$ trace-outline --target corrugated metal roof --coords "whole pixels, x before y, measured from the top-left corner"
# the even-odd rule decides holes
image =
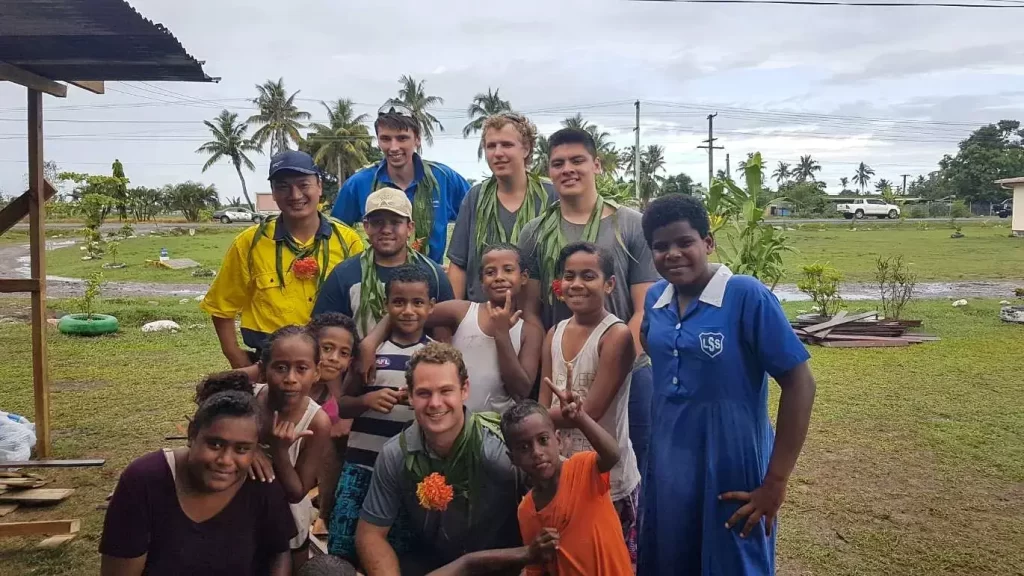
[[[202,71],[201,63],[188,54],[175,37],[164,26],[148,21],[123,0],[1,0],[0,5],[0,60],[52,80],[189,81],[203,82],[213,80]]]

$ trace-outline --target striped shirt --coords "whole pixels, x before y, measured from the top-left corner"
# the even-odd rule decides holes
[[[348,442],[345,461],[372,469],[378,454],[386,441],[400,433],[414,420],[413,410],[407,404],[397,404],[387,415],[373,410],[368,410],[354,420]],[[364,395],[386,388],[398,391],[406,389],[406,367],[412,355],[431,340],[425,336],[418,342],[411,345],[400,345],[388,340],[379,347],[376,354],[376,375],[374,383],[365,388]]]

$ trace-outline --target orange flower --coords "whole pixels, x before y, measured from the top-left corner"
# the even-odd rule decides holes
[[[448,485],[444,476],[436,472],[429,475],[417,485],[416,493],[421,507],[430,510],[444,511],[455,495],[452,486]]]
[[[552,281],[551,288],[552,292],[557,300],[563,300],[562,281],[563,279],[559,278]]]
[[[305,257],[294,262],[292,267],[295,277],[301,280],[307,280],[316,278],[319,272],[319,266],[315,259],[309,257]]]
[[[425,238],[417,238],[412,242],[411,247],[414,251],[423,253],[424,242]]]

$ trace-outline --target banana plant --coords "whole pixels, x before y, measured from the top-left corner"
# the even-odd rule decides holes
[[[754,276],[773,289],[781,279],[784,273],[782,254],[787,251],[793,251],[784,232],[764,223],[764,209],[770,199],[763,186],[762,158],[759,151],[746,161],[743,169],[746,188],[742,188],[730,179],[715,179],[709,190],[707,206],[711,219],[712,234],[730,223],[736,233],[727,238],[728,248],[720,243],[717,248],[722,260],[733,272]]]

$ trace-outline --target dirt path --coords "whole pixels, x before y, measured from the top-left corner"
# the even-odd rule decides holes
[[[915,296],[919,298],[1010,298],[1014,293],[1014,289],[1024,285],[1024,281],[992,280],[988,281],[936,282],[918,283]],[[201,284],[175,284],[140,282],[122,282],[112,281],[102,284],[102,294],[107,297],[182,297],[203,295],[209,286]],[[17,278],[28,278],[30,273],[28,245],[0,246],[0,277]],[[77,297],[81,295],[83,283],[81,279],[47,275],[47,296],[54,298]],[[878,286],[862,283],[842,284],[841,295],[846,300],[878,300]],[[783,284],[776,287],[775,292],[782,301],[807,301],[808,297],[791,284]],[[47,250],[59,249],[77,244],[74,240],[47,241]]]

